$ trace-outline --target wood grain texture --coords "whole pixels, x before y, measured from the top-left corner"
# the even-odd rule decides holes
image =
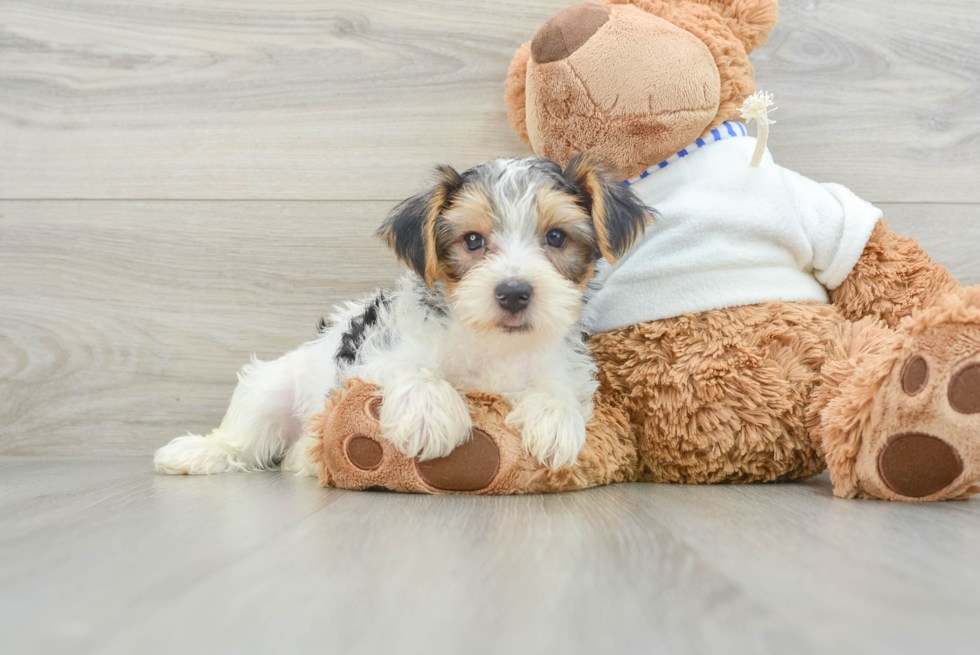
[[[0,458],[0,624],[7,652],[137,653],[476,653],[754,653],[974,653],[980,577],[975,545],[980,538],[980,502],[917,506],[833,499],[825,476],[803,484],[699,487],[632,484],[561,495],[500,498],[428,497],[321,490],[312,479],[277,473],[181,478],[153,475],[148,459]]]
[[[390,208],[390,203],[220,202],[0,202],[0,454],[95,452],[124,450],[141,452],[186,430],[206,430],[221,416],[235,382],[235,374],[253,352],[262,358],[274,358],[314,336],[316,323],[334,304],[365,295],[378,286],[393,283],[402,269],[371,234]]]
[[[430,165],[444,162],[464,167],[488,158],[526,152],[506,124],[501,90],[511,55],[547,17],[572,3],[568,0],[389,0],[385,1],[297,0],[247,4],[230,0],[131,1],[5,0],[0,35],[0,198],[397,199],[407,194]],[[781,18],[768,46],[753,55],[760,87],[774,93],[779,107],[771,142],[776,161],[818,180],[842,182],[870,201],[978,202],[980,162],[980,4],[971,0],[783,0]]]
[[[753,55],[758,87],[773,93],[778,105],[769,145],[777,163],[823,182],[840,182],[871,202],[978,202],[980,191],[974,182],[980,174],[980,58],[980,3],[969,0],[938,0],[925,3],[914,0],[782,0],[779,21],[767,45]]]
[[[0,418],[0,454],[147,453],[185,431],[207,432],[219,422],[235,384],[235,373],[254,352],[261,358],[274,358],[313,336],[315,323],[335,304],[392,283],[402,269],[371,234],[392,204],[383,202],[236,202],[0,201]],[[968,245],[980,243],[980,224],[975,206],[886,204],[881,206],[897,232],[917,236],[925,248],[965,284],[980,284],[980,261]]]
[[[330,199],[399,198],[413,188],[422,172],[439,162],[467,166],[492,156],[524,151],[507,126],[502,102],[503,82],[510,56],[532,27],[562,6],[559,1],[540,3],[486,1],[459,3],[448,0],[375,1],[303,0],[247,4],[226,0],[158,2],[28,2],[5,2],[0,55],[0,112],[3,158],[0,164],[0,197],[89,198],[222,198]]]

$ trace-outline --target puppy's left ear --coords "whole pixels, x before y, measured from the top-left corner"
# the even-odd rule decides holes
[[[630,188],[617,179],[612,168],[586,151],[572,158],[562,175],[581,197],[583,205],[592,217],[597,236],[600,254],[613,264],[628,251],[653,218],[651,210],[643,204]]]
[[[458,172],[449,166],[440,166],[436,168],[437,183],[431,188],[402,202],[394,208],[376,234],[394,251],[399,260],[408,266],[424,280],[429,287],[433,286],[438,273],[438,263],[436,237],[436,222],[462,184],[462,178]]]

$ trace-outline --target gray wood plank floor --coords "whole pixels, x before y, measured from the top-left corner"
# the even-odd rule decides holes
[[[276,473],[173,478],[151,474],[148,458],[20,458],[0,458],[0,626],[5,652],[138,653],[308,652],[365,653],[976,653],[976,628],[980,605],[977,545],[980,541],[980,502],[917,506],[831,499],[829,482],[822,477],[804,484],[702,487],[632,484],[561,495],[500,498],[434,497],[321,490],[312,479]]]

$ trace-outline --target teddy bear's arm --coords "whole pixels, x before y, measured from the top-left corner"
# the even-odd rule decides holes
[[[379,387],[351,377],[326,403],[324,411],[314,416],[308,425],[308,438],[311,442],[310,460],[323,486],[360,490],[368,489],[418,493],[516,494],[566,491],[637,479],[639,472],[635,429],[621,404],[610,395],[596,394],[594,414],[588,426],[585,446],[579,454],[577,465],[551,468],[542,465],[523,448],[520,434],[506,425],[506,417],[512,407],[502,396],[470,391],[467,396],[474,426],[473,437],[446,457],[421,462],[406,456],[381,436],[380,415],[382,404]]]
[[[893,328],[915,308],[931,306],[947,293],[961,286],[945,267],[933,262],[914,239],[895,235],[884,221],[878,221],[857,263],[843,283],[831,292],[831,299],[847,319],[854,321],[867,316],[876,317]]]

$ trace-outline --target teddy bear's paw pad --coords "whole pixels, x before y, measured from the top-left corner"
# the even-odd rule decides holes
[[[980,412],[980,364],[974,363],[964,367],[954,374],[950,381],[947,394],[950,407],[959,413],[968,415]]]
[[[907,433],[894,435],[887,441],[878,458],[878,471],[884,484],[896,494],[911,498],[923,498],[937,494],[954,482],[963,473],[963,462],[958,452],[951,446],[940,438],[921,433]]]
[[[371,438],[363,435],[354,435],[345,443],[345,453],[350,463],[355,467],[363,471],[370,471],[375,470],[381,466],[383,459],[383,448],[378,442]]]
[[[902,387],[904,392],[910,396],[914,396],[921,392],[925,387],[928,380],[929,369],[926,360],[921,356],[916,355],[910,358],[904,367],[902,374]]]
[[[424,461],[416,461],[416,470],[423,481],[432,488],[442,491],[459,492],[468,492],[479,491],[488,487],[494,480],[499,472],[501,459],[499,449],[491,437],[484,431],[474,428],[470,439],[456,448],[448,456]]]

